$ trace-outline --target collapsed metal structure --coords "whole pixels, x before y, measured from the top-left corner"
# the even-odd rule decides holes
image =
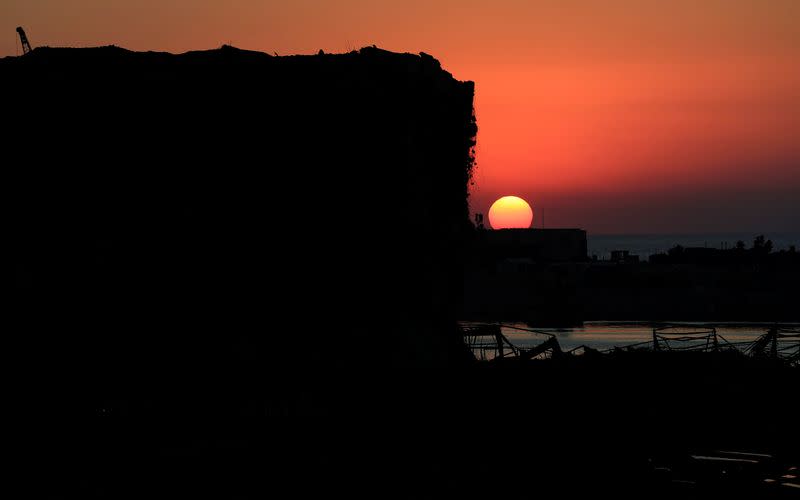
[[[737,342],[730,342],[718,332],[716,327],[705,325],[668,325],[653,328],[651,341],[623,345],[601,350],[584,345],[565,351],[561,347],[555,334],[548,332],[499,323],[474,323],[461,326],[464,341],[478,361],[497,362],[509,359],[524,360],[557,358],[567,356],[593,356],[623,351],[678,352],[737,352],[748,357],[771,360],[795,366],[800,365],[800,329],[774,327],[753,341]],[[503,332],[503,328],[542,336],[542,342],[532,347],[520,347],[511,342]]]
[[[800,365],[800,329],[787,329],[773,328],[766,334],[760,337],[748,347],[746,352],[753,357],[775,359],[782,359],[793,365]]]
[[[551,333],[499,324],[478,324],[480,325],[463,326],[462,330],[465,342],[478,360],[483,361],[501,360],[506,358],[529,359],[556,357],[565,354],[562,350],[556,336]],[[502,332],[502,328],[508,328],[541,335],[547,338],[543,342],[532,348],[524,348],[514,345]]]

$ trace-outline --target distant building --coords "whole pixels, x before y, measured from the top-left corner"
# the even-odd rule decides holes
[[[611,253],[611,261],[619,263],[639,263],[639,255],[631,255],[628,250],[612,250]]]
[[[479,231],[478,243],[479,249],[484,255],[500,259],[528,259],[532,262],[577,262],[588,261],[586,231],[579,229],[534,229],[507,229]]]

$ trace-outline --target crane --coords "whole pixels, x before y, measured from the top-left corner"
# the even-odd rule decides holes
[[[32,51],[31,46],[24,30],[22,27],[17,27],[16,30],[19,36],[22,45],[23,51],[24,56]]]

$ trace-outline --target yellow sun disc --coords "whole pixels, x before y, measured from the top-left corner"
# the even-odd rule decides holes
[[[493,229],[526,228],[530,228],[533,218],[533,211],[530,205],[524,199],[514,196],[505,196],[494,202],[489,211],[489,221]]]

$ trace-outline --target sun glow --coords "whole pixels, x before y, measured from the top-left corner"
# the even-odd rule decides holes
[[[530,228],[533,220],[533,211],[530,205],[524,199],[514,196],[505,196],[494,202],[489,211],[489,221],[493,229],[526,228]]]

